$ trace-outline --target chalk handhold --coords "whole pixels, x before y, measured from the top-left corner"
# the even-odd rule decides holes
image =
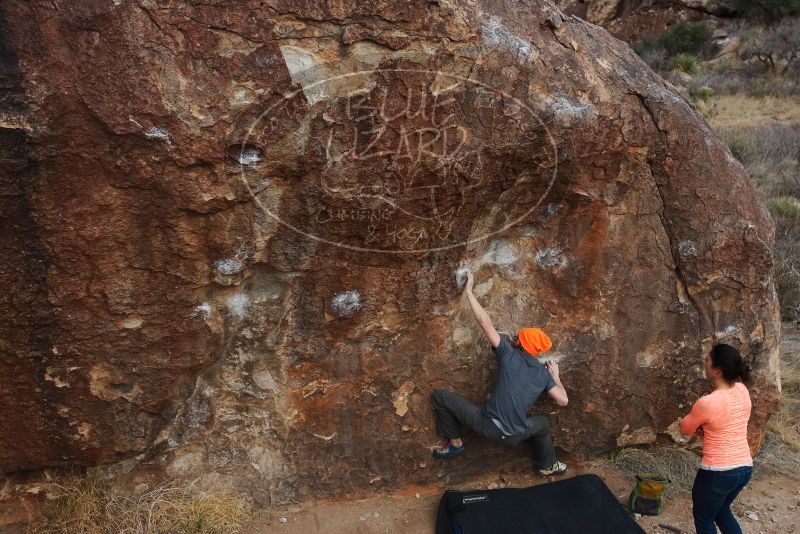
[[[469,269],[467,265],[462,265],[454,274],[454,282],[457,288],[460,289],[464,287],[467,281],[467,276]]]
[[[245,293],[237,293],[232,295],[226,300],[226,304],[228,311],[228,315],[234,317],[241,318],[245,317],[250,299]]]
[[[347,291],[336,295],[331,299],[330,304],[331,310],[339,317],[346,318],[350,317],[363,307],[362,306],[360,294],[355,291]]]
[[[169,134],[165,129],[158,127],[152,127],[143,133],[147,138],[164,142],[171,145],[171,138]]]

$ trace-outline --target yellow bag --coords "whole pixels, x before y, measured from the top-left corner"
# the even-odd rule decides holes
[[[650,473],[636,474],[637,483],[629,497],[629,506],[632,512],[647,515],[659,515],[663,509],[664,503],[664,493],[671,480],[665,477]]]

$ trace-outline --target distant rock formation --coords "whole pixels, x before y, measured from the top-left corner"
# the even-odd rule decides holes
[[[716,17],[728,17],[733,14],[727,7],[712,0],[559,0],[558,4],[567,13],[576,15],[588,21],[602,26],[617,37],[629,43],[661,34],[670,25],[680,20],[689,21],[708,20],[714,22]]]

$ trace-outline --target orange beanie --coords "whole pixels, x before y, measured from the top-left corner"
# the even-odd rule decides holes
[[[552,342],[544,332],[537,328],[524,328],[520,330],[518,335],[520,342],[525,350],[531,355],[536,356],[540,353],[549,350],[552,346]]]

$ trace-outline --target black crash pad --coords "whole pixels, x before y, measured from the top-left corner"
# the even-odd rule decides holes
[[[509,488],[474,491],[446,491],[440,502],[435,534],[644,534],[644,530],[638,525],[601,479],[595,475],[587,474],[526,488]]]

